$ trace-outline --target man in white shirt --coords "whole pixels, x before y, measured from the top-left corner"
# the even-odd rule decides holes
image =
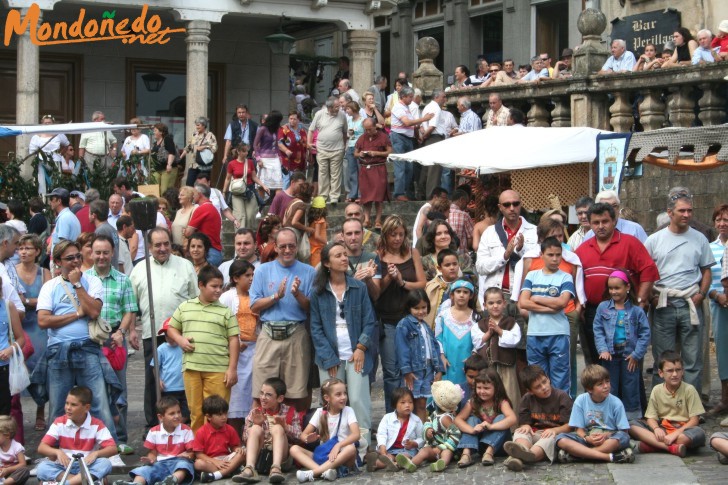
[[[235,251],[235,255],[233,259],[223,262],[218,268],[223,275],[224,285],[229,284],[229,271],[230,267],[235,260],[247,260],[257,268],[259,266],[260,262],[256,254],[256,248],[253,231],[247,228],[240,228],[236,230],[234,241]]]
[[[106,167],[110,166],[117,154],[117,140],[111,131],[101,131],[97,132],[85,133],[81,135],[79,144],[78,157],[86,160],[91,166],[96,159],[100,159]],[[92,122],[105,122],[105,116],[103,112],[95,111],[92,115]]]
[[[361,104],[361,99],[358,93],[351,87],[351,83],[349,79],[340,79],[338,86],[339,94],[341,95],[346,94],[350,96],[352,101],[357,102],[355,103]]]
[[[445,139],[447,132],[444,126],[445,117],[441,116],[446,100],[445,91],[438,89],[434,89],[432,93],[432,99],[423,110],[423,116],[431,114],[434,116],[429,120],[422,123],[420,127],[420,137],[424,146],[428,146],[441,141]],[[431,194],[434,189],[439,186],[442,173],[442,165],[434,164],[430,166],[422,167],[419,178],[419,191],[421,195]]]

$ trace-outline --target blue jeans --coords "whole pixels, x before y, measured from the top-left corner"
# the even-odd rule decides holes
[[[631,372],[627,370],[628,361],[620,354],[612,354],[612,360],[600,360],[599,363],[609,371],[611,389],[611,393],[621,399],[627,413],[628,419],[638,419],[641,411],[640,392],[640,379],[641,375],[639,365],[635,370]]]
[[[570,391],[570,344],[568,335],[555,335],[551,336],[527,336],[527,359],[529,365],[539,365],[549,377],[553,386],[564,391],[568,394]]]
[[[64,406],[67,395],[71,388],[75,386],[86,386],[91,390],[93,397],[91,407],[91,415],[102,420],[116,442],[118,442],[115,423],[112,417],[106,384],[100,362],[103,355],[99,346],[96,353],[87,351],[88,345],[82,349],[83,342],[74,342],[70,344],[55,344],[47,348],[46,355],[48,366],[47,380],[49,400],[49,417],[51,421],[65,414]],[[69,348],[67,356],[61,351],[65,347]]]
[[[619,445],[618,451],[626,449],[630,444],[630,438],[628,432],[621,430],[614,431],[608,439],[614,439],[618,441]],[[566,433],[561,433],[556,436],[556,442],[557,448],[560,440],[565,439],[569,439],[577,442],[587,447],[592,448],[592,446],[588,444],[586,440],[580,436],[575,432],[570,432]]]
[[[413,168],[411,162],[399,161],[394,161],[394,197],[401,196],[413,191]],[[392,132],[390,135],[393,151],[393,153],[398,154],[406,153],[414,149],[414,139],[398,133]]]
[[[357,159],[354,155],[354,147],[348,147],[345,153],[345,157],[347,164],[345,176],[348,180],[347,184],[349,188],[348,198],[353,199],[359,198],[358,171],[359,168]]]
[[[379,350],[383,375],[385,408],[387,413],[394,412],[394,407],[390,404],[392,392],[401,385],[401,374],[398,363],[396,343],[395,341],[396,335],[396,325],[390,324],[382,324],[383,331],[380,337],[380,343]]]
[[[702,342],[703,317],[701,308],[698,306],[698,314],[701,324],[697,326],[691,325],[688,305],[680,307],[669,306],[664,308],[655,309],[652,328],[652,349],[655,363],[652,381],[653,387],[664,381],[659,377],[658,370],[659,357],[665,350],[674,350],[678,338],[681,344],[681,355],[684,367],[684,380],[695,387],[699,394],[702,388],[701,375],[703,365]]]
[[[44,460],[39,463],[36,470],[38,481],[57,481],[64,472],[66,468],[58,463]],[[112,470],[112,464],[108,458],[98,458],[90,465],[88,465],[89,471],[93,478],[100,480],[110,474]],[[80,468],[78,463],[74,463],[71,470],[71,474],[76,475],[80,474]]]
[[[458,449],[467,449],[478,450],[480,443],[490,446],[494,449],[494,454],[499,452],[502,449],[503,445],[511,436],[510,430],[504,430],[492,431],[486,430],[477,435],[462,433],[460,441],[458,445]],[[468,424],[474,427],[483,421],[475,416],[470,416],[467,420]],[[505,416],[501,414],[496,417],[492,422],[495,423],[504,420]]]
[[[209,264],[215,267],[219,267],[222,262],[222,255],[221,251],[214,248],[210,248],[207,255],[207,260]]]
[[[122,393],[115,403],[110,403],[110,407],[112,415],[115,419],[117,415],[120,419],[116,425],[116,431],[118,439],[118,443],[126,443],[128,440],[127,425],[127,411],[128,407],[127,396],[127,387],[126,376],[128,361],[127,359],[122,369],[114,372],[123,389]],[[123,344],[126,348],[126,337],[123,337]],[[108,344],[110,340],[106,342]]]
[[[165,460],[159,461],[152,465],[148,465],[135,468],[128,473],[133,478],[137,476],[143,477],[147,485],[152,485],[163,480],[178,470],[185,470],[187,473],[185,480],[179,483],[186,484],[191,484],[194,478],[194,472],[193,463],[189,460],[182,458],[170,458]]]

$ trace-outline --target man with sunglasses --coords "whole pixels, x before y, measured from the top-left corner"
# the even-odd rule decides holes
[[[652,325],[652,350],[656,360],[665,350],[674,349],[676,341],[680,342],[681,353],[685,371],[685,381],[694,386],[701,394],[702,386],[703,357],[702,342],[704,327],[704,310],[703,305],[711,285],[711,266],[716,264],[708,240],[699,232],[689,226],[693,215],[693,196],[685,187],[673,187],[668,194],[667,211],[670,221],[667,227],[654,233],[647,239],[645,246],[658,268],[661,278],[655,283],[652,304],[655,308]],[[653,385],[661,383],[656,364],[653,376]]]
[[[513,190],[506,190],[500,194],[498,206],[502,217],[493,225],[487,228],[482,235],[477,251],[476,270],[479,275],[479,301],[482,301],[484,290],[491,287],[498,287],[503,289],[507,300],[510,296],[514,267],[524,253],[538,249],[536,226],[528,222],[520,215],[521,207],[521,199],[519,193]]]
[[[48,330],[48,343],[44,362],[39,362],[33,373],[32,384],[43,386],[49,401],[49,416],[51,420],[63,415],[66,396],[73,386],[87,386],[92,392],[91,414],[102,420],[116,443],[117,439],[116,427],[111,414],[107,384],[120,393],[122,388],[113,372],[105,374],[102,368],[102,361],[106,361],[99,345],[89,339],[88,322],[101,314],[104,290],[101,280],[95,276],[82,273],[80,269],[82,257],[79,246],[75,241],[62,240],[53,247],[52,258],[61,275],[48,281],[42,286],[37,299],[38,326]]]
[[[310,338],[304,325],[308,317],[312,287],[315,274],[314,268],[297,260],[298,241],[296,233],[290,228],[284,227],[276,234],[275,241],[278,256],[276,260],[262,264],[256,270],[250,292],[251,312],[260,315],[260,320],[263,330],[258,337],[253,365],[253,396],[257,395],[264,381],[272,377],[281,378],[287,385],[286,399],[300,411],[307,410],[310,405],[311,389],[307,386],[311,355]]]

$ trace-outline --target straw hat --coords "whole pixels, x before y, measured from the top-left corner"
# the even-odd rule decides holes
[[[437,381],[432,383],[431,390],[432,396],[435,403],[440,409],[446,412],[455,412],[463,397],[463,394],[460,386],[446,380]]]

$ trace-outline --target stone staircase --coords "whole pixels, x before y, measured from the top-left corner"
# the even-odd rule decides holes
[[[407,224],[408,231],[411,235],[412,228],[418,211],[424,203],[424,201],[418,201],[414,202],[385,202],[383,210],[383,220],[389,215],[396,214],[402,216]],[[327,218],[329,236],[329,240],[332,240],[334,231],[340,228],[345,220],[344,211],[347,203],[343,202],[335,205],[336,206],[329,205],[327,209]],[[235,230],[233,224],[226,220],[223,223],[222,243],[223,247],[223,259],[227,260],[232,258],[234,253],[234,234]],[[374,214],[371,215],[373,220]]]

